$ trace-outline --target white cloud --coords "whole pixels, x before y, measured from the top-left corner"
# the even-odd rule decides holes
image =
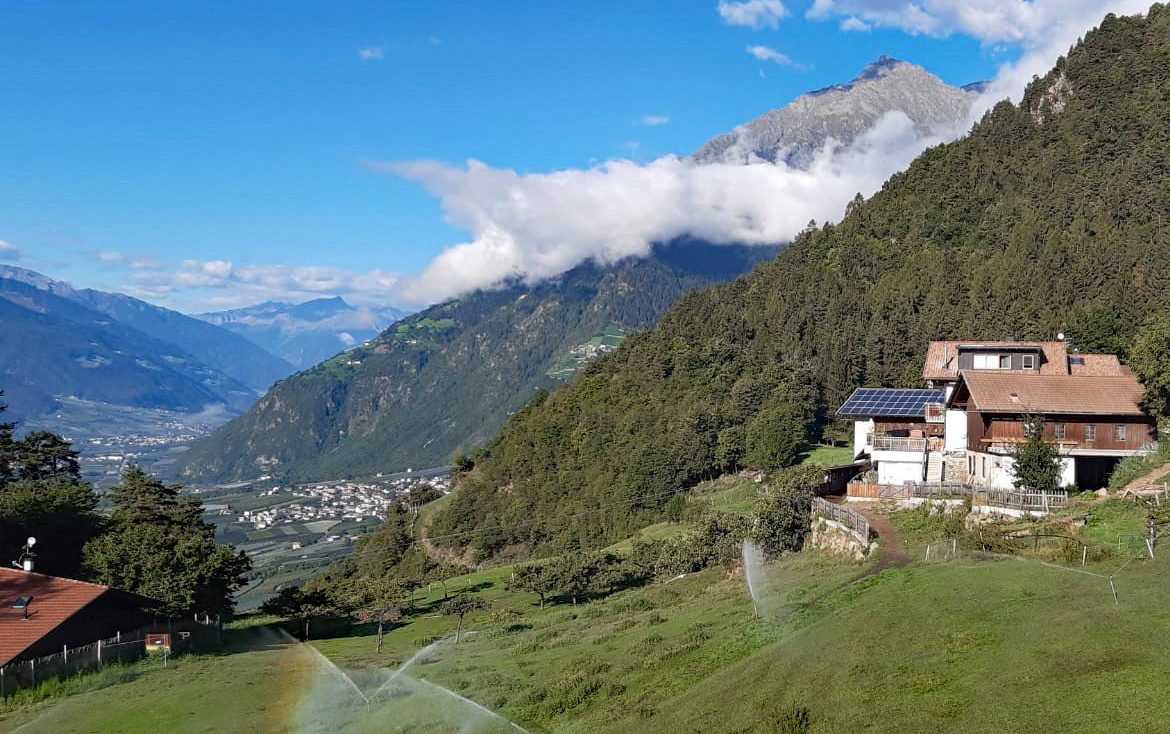
[[[370,47],[364,47],[357,50],[357,56],[362,60],[381,60],[384,56],[384,48],[380,46],[372,46]]]
[[[656,126],[668,124],[671,120],[670,116],[658,115],[645,115],[638,120],[639,124],[647,126]]]
[[[853,15],[841,21],[839,28],[842,32],[868,32],[872,30],[872,26]]]
[[[760,61],[773,62],[783,66],[801,67],[795,63],[790,57],[783,53],[764,45],[750,45],[746,47],[746,51]]]
[[[163,268],[163,264],[151,254],[130,254],[117,251],[107,251],[95,252],[90,251],[87,253],[101,263],[113,266],[122,266],[137,270],[150,270]]]
[[[1107,12],[1130,13],[1145,11],[1150,2],[1103,2],[1099,0],[816,0],[806,13],[807,18],[818,20],[844,16],[841,30],[865,30],[871,27],[885,27],[899,29],[910,34],[943,37],[958,34],[968,35],[986,44],[1005,42],[1038,45],[1067,26],[1075,26],[1082,31],[1100,20]],[[1106,6],[1118,6],[1119,11]]]
[[[433,162],[369,163],[370,167],[419,181],[440,199],[449,221],[472,232],[471,241],[451,246],[433,260],[420,275],[404,283],[403,293],[416,302],[435,301],[514,277],[535,281],[558,274],[589,258],[604,263],[648,253],[652,244],[688,234],[714,242],[781,243],[798,233],[812,217],[822,221],[838,218],[849,200],[859,191],[868,196],[892,173],[905,166],[927,144],[915,135],[911,121],[902,113],[892,113],[845,151],[831,152],[829,145],[806,171],[771,163],[699,165],[671,155],[642,166],[627,160],[611,161],[597,167],[527,175],[470,161],[462,168]]]
[[[254,304],[268,300],[302,301],[325,296],[341,296],[352,303],[383,306],[401,301],[398,274],[380,270],[363,272],[328,266],[298,266],[279,264],[235,264],[230,261],[218,259],[210,260],[186,259],[174,268],[151,272],[138,272],[131,275],[124,290],[142,298],[178,300],[191,310],[217,310]]]
[[[21,259],[22,253],[21,249],[15,245],[5,240],[0,240],[0,260],[15,261]]]
[[[757,30],[766,27],[774,29],[778,28],[780,20],[789,15],[788,11],[780,0],[720,0],[717,6],[717,10],[724,22],[730,25],[746,26]]]

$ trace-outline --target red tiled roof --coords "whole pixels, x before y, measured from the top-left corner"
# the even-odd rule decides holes
[[[4,665],[110,589],[110,587],[91,583],[8,568],[0,568],[0,665]],[[23,619],[23,610],[11,606],[18,598],[32,596],[28,619]]]
[[[959,370],[957,358],[959,346],[975,345],[989,347],[1009,347],[1017,349],[1024,347],[1039,347],[1044,356],[1039,369],[1039,375],[1069,375],[1067,347],[1063,341],[1024,342],[1018,341],[950,340],[930,341],[923,371],[923,379],[929,380],[946,379],[957,379]],[[1027,370],[1026,374],[1037,374],[1031,370]]]
[[[1030,413],[1074,415],[1106,415],[1145,416],[1140,405],[1144,390],[1134,376],[1023,375],[1018,373],[1000,373],[988,371],[964,371],[962,377],[970,393],[973,407],[981,412],[1018,414]]]

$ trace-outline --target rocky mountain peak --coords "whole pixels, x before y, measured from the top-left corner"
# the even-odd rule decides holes
[[[784,108],[771,110],[730,132],[717,136],[694,153],[691,159],[700,164],[720,163],[743,164],[762,161],[781,162],[798,168],[807,166],[830,139],[844,147],[869,129],[884,115],[899,110],[910,117],[920,135],[963,121],[978,90],[973,84],[962,88],[950,86],[920,66],[884,55],[867,66],[849,83],[832,85],[800,96]]]

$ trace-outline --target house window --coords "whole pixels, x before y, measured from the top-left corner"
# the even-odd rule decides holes
[[[1001,365],[1001,356],[992,354],[977,354],[973,356],[973,369],[998,369]]]
[[[1011,362],[1010,355],[1001,355],[999,358],[999,365],[998,365],[1000,369],[1011,369]]]
[[[1127,426],[1123,424],[1116,424],[1114,427],[1114,440],[1120,442],[1126,442]]]
[[[1066,424],[1062,423],[1054,423],[1054,432],[1056,440],[1064,440],[1066,437]]]
[[[1085,441],[1090,442],[1095,441],[1096,437],[1096,428],[1097,428],[1095,424],[1086,424],[1084,427],[1084,433]]]
[[[1035,355],[1025,354],[1027,355],[1022,355],[1022,368],[1030,370],[1035,368]]]

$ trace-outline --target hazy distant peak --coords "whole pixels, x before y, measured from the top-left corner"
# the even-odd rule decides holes
[[[38,272],[23,268],[7,265],[0,265],[0,278],[6,279],[26,284],[34,288],[68,298],[73,298],[77,293],[75,289],[67,283],[50,278]]]
[[[391,324],[406,316],[407,312],[390,307],[351,306],[340,296],[318,298],[297,304],[273,301],[227,311],[197,314],[196,318],[221,326],[246,338],[262,348],[300,368],[307,367],[330,357],[345,348],[371,339]]]

